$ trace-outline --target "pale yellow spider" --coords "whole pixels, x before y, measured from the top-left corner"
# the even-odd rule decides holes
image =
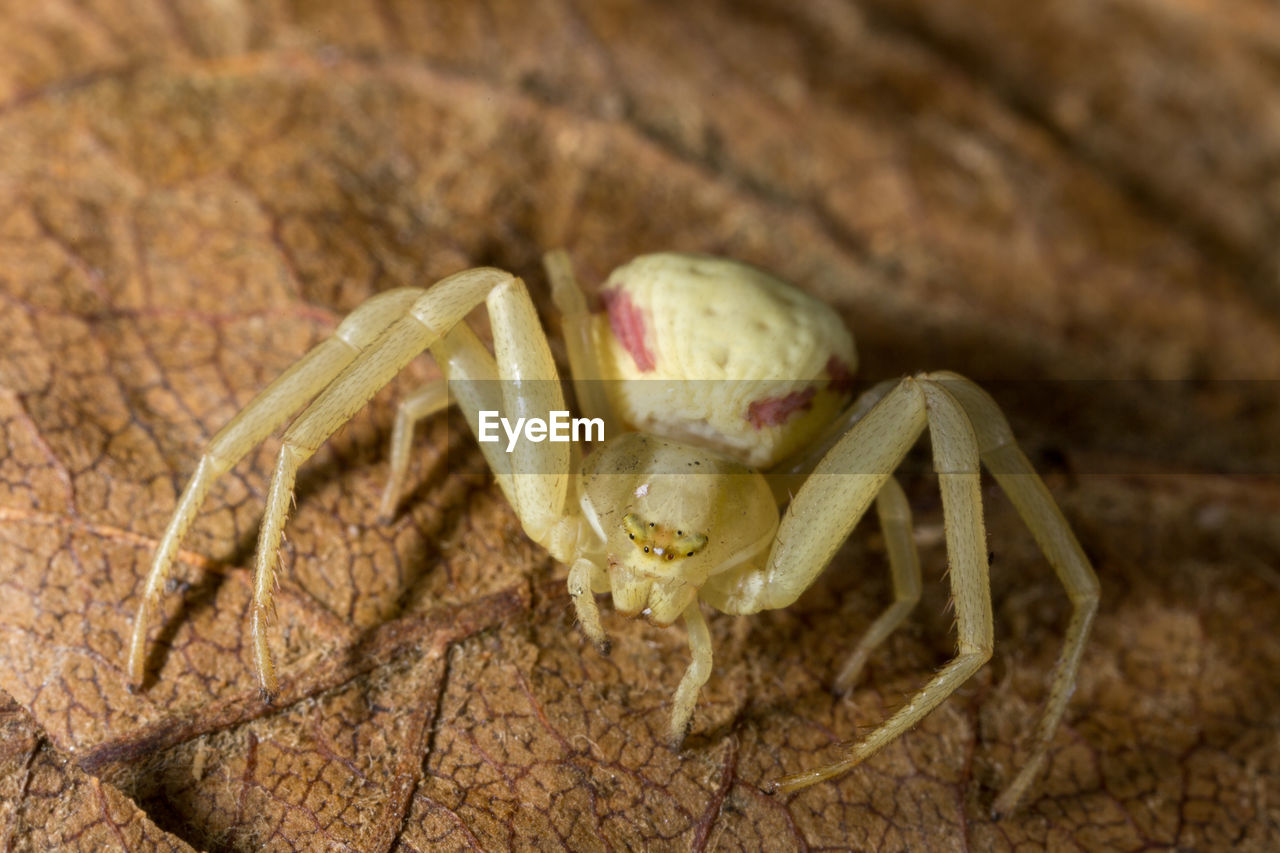
[[[594,593],[612,592],[616,610],[667,625],[683,617],[693,658],[674,696],[670,734],[681,742],[712,664],[711,639],[700,603],[734,615],[787,607],[809,587],[874,500],[887,547],[895,600],[854,646],[835,681],[841,691],[854,684],[870,652],[898,626],[921,595],[920,571],[905,494],[891,474],[927,426],[940,482],[959,644],[957,654],[911,700],[834,763],[777,780],[773,790],[792,791],[845,772],[899,736],[959,687],[992,654],[993,628],[979,472],[982,459],[1008,495],[1068,592],[1074,611],[1028,759],[995,802],[996,813],[1011,812],[1037,774],[1068,700],[1099,595],[1096,577],[1064,518],[1010,433],[1006,420],[986,392],[954,373],[927,373],[874,387],[844,412],[855,357],[851,336],[830,308],[759,270],[727,260],[679,254],[644,255],[614,272],[600,292],[604,312],[591,313],[562,251],[546,258],[579,403],[585,416],[604,420],[609,438],[585,455],[572,443],[520,439],[479,444],[528,535],[568,567],[568,586],[582,630],[604,652],[608,648]],[[524,283],[504,271],[481,267],[453,275],[426,289],[400,288],[372,297],[350,314],[330,337],[286,370],[215,436],[204,453],[156,552],[137,614],[127,663],[131,683],[142,685],[149,613],[155,608],[181,541],[215,480],[310,399],[284,436],[258,541],[252,620],[253,656],[262,690],[269,696],[277,686],[266,626],[272,606],[277,553],[299,466],[417,354],[428,348],[445,374],[402,402],[393,432],[390,474],[382,504],[383,516],[393,513],[406,472],[413,424],[456,403],[479,436],[481,412],[501,412],[506,419],[543,418],[566,407],[550,350]],[[492,355],[461,320],[484,301],[494,330]]]

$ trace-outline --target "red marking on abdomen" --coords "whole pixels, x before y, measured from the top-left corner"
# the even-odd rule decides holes
[[[853,373],[845,362],[832,355],[825,366],[825,371],[830,379],[828,389],[834,393],[845,394],[851,393],[853,389]]]
[[[754,428],[758,429],[781,424],[798,411],[808,410],[817,388],[810,387],[801,391],[797,391],[778,397],[763,398],[749,404],[747,418]]]
[[[611,330],[622,346],[632,357],[638,369],[644,373],[656,369],[656,360],[645,339],[645,327],[643,313],[632,301],[629,294],[621,288],[602,292],[600,296],[608,315]]]

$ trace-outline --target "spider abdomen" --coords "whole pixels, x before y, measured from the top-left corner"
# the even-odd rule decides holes
[[[615,270],[600,291],[604,312],[598,317],[595,332],[610,401],[629,427],[714,449],[755,467],[766,468],[810,439],[848,403],[850,378],[856,362],[852,337],[838,316],[825,304],[760,270],[738,262],[698,255],[663,253],[642,256]]]

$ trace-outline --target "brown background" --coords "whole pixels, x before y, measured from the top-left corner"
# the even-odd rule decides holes
[[[0,692],[0,848],[416,850],[465,847],[776,849],[1263,849],[1280,845],[1280,479],[1280,12],[1262,0],[644,3],[54,3],[0,9]],[[921,456],[907,473],[926,564],[926,598],[845,700],[827,693],[840,655],[888,599],[882,542],[867,524],[796,607],[747,619],[714,618],[717,664],[682,754],[662,746],[671,693],[688,658],[682,632],[605,614],[615,654],[602,660],[574,629],[560,568],[524,539],[456,418],[422,429],[408,497],[392,525],[374,522],[395,398],[436,371],[424,358],[318,455],[302,474],[279,602],[283,694],[275,710],[259,704],[244,643],[248,572],[274,439],[219,485],[193,532],[158,624],[147,691],[124,690],[122,651],[150,553],[203,444],[243,403],[370,293],[490,262],[525,275],[555,336],[538,254],[565,245],[588,282],[641,251],[669,248],[721,253],[765,265],[832,303],[856,331],[866,380],[946,366],[990,384],[1096,563],[1105,597],[1074,699],[1045,774],[1024,811],[994,824],[988,805],[1012,772],[1066,621],[1066,599],[1002,496],[989,492],[997,646],[995,660],[919,727],[844,779],[781,799],[761,793],[767,780],[834,756],[834,746],[880,720],[951,652],[938,497]]]

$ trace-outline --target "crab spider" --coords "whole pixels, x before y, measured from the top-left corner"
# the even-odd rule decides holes
[[[609,437],[587,455],[561,442],[479,445],[527,535],[568,567],[568,588],[582,631],[606,654],[608,646],[594,593],[611,593],[616,609],[664,625],[682,619],[693,658],[674,695],[669,734],[677,745],[688,730],[699,691],[711,674],[712,648],[701,602],[728,614],[747,614],[791,605],[812,583],[873,503],[886,541],[895,600],[851,648],[835,682],[839,691],[854,685],[870,653],[899,625],[920,597],[921,583],[908,503],[892,472],[927,428],[940,484],[958,639],[958,653],[904,705],[832,764],[781,778],[772,790],[793,791],[848,771],[903,733],[957,689],[992,654],[993,628],[979,467],[985,461],[1067,590],[1074,611],[1026,761],[994,803],[997,814],[1014,809],[1041,768],[1073,686],[1098,597],[1097,579],[1063,515],[1019,448],[995,402],[975,384],[951,372],[925,373],[876,386],[846,408],[855,356],[852,339],[832,309],[753,267],[700,255],[644,255],[614,272],[599,294],[605,311],[592,313],[562,251],[546,256],[554,303],[561,313],[576,394],[585,415],[605,420]],[[565,409],[562,392],[545,334],[523,282],[495,268],[458,272],[427,289],[403,288],[373,296],[253,400],[208,444],[157,548],[135,619],[127,664],[131,684],[142,684],[148,625],[182,540],[215,480],[310,400],[284,434],[258,541],[251,623],[253,659],[261,688],[269,698],[277,683],[268,637],[278,549],[299,466],[417,354],[429,349],[445,375],[404,400],[396,418],[382,515],[392,515],[405,477],[413,424],[456,403],[475,432],[480,411],[500,411],[517,419]],[[483,301],[495,338],[492,355],[461,320]]]

